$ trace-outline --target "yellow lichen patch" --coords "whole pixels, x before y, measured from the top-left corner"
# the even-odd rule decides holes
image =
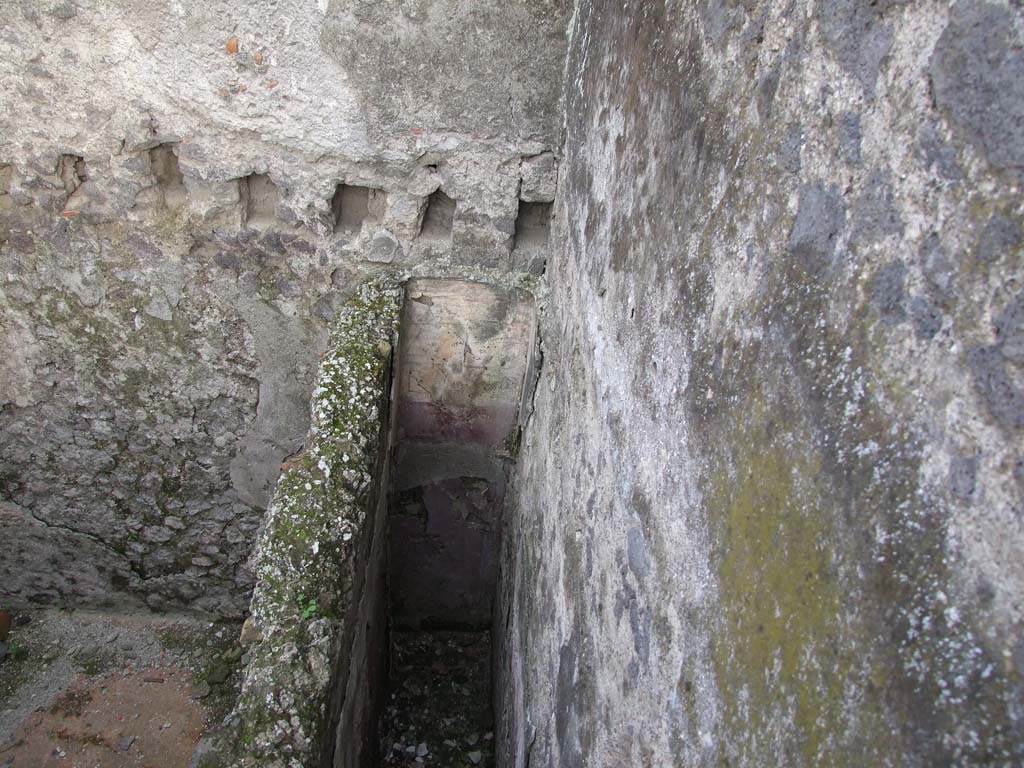
[[[807,764],[820,764],[825,737],[842,729],[843,692],[848,665],[836,651],[841,627],[841,590],[832,553],[834,507],[822,490],[820,460],[797,440],[768,438],[763,411],[756,408],[740,426],[742,455],[733,457],[734,473],[720,472],[711,487],[706,506],[717,528],[719,586],[723,611],[714,647],[716,673],[726,706],[726,720],[732,732],[750,735],[748,747],[758,752],[768,746],[768,723],[780,717],[794,722],[785,746]]]

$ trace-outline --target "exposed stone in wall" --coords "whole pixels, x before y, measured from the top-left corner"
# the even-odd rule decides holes
[[[576,3],[565,87],[566,140],[548,276],[551,294],[541,323],[544,365],[521,453],[504,552],[501,618],[508,616],[500,659],[499,745],[508,765],[1010,765],[1024,760],[1021,596],[1024,592],[1020,338],[1022,269],[1021,120],[1022,15],[1016,3],[865,3],[827,2]]]
[[[76,595],[92,606],[124,610],[143,607],[139,598],[110,590],[113,582],[123,587],[138,588],[138,577],[118,553],[109,551],[105,545],[91,536],[56,524],[48,524],[34,517],[28,510],[10,502],[0,501],[0,529],[4,531],[3,557],[0,561],[0,580],[6,585],[17,585],[22,595],[42,603],[58,602],[67,595]]]
[[[8,98],[0,111],[0,493],[26,523],[5,554],[11,563],[0,586],[4,599],[93,604],[103,592],[157,608],[182,606],[229,615],[243,614],[252,582],[246,562],[282,463],[304,445],[313,375],[334,313],[364,277],[383,271],[509,280],[517,262],[511,252],[520,187],[554,187],[554,164],[535,170],[527,159],[554,155],[563,22],[554,4],[449,3],[441,16],[373,3],[277,2],[272,9],[234,2],[125,3],[16,1],[5,5],[0,74]],[[45,568],[34,552],[40,524],[92,541],[78,553],[90,576],[76,581],[52,575],[74,571],[76,562],[57,546]],[[378,69],[343,60],[355,42],[408,34],[431,42],[411,57],[409,47],[371,45]],[[358,227],[338,226],[338,188],[374,190]],[[442,193],[452,202],[445,237],[421,237],[427,201]],[[469,108],[477,96],[447,86],[465,68],[494,98],[486,109]],[[421,93],[397,89],[394,79],[423,82]],[[422,54],[433,63],[429,76],[448,70],[444,82],[428,82]]]
[[[222,732],[202,746],[199,765],[222,766],[367,765],[383,692],[386,653],[385,538],[387,515],[391,351],[396,339],[401,290],[384,280],[363,287],[340,312],[317,373],[312,403],[312,423],[304,451],[286,464],[271,504],[254,561],[255,590],[242,638],[251,657],[245,670],[241,695]]]

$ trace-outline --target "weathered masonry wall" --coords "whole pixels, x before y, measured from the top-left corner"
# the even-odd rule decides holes
[[[403,311],[396,398],[395,493],[389,528],[389,579],[392,622],[398,628],[488,628],[492,623],[497,574],[497,551],[508,476],[514,461],[520,405],[537,327],[533,298],[525,291],[465,281],[419,279],[408,283]]]
[[[272,4],[187,0],[168,3],[12,0],[4,3],[0,55],[0,367],[0,513],[4,527],[0,593],[5,601],[177,608],[240,616],[254,581],[246,563],[283,462],[302,448],[307,429],[309,395],[330,319],[363,278],[383,271],[513,281],[512,274],[542,271],[544,252],[515,237],[521,205],[551,204],[556,164],[558,84],[564,57],[564,20],[555,2],[502,3],[453,0],[421,6],[398,2],[283,0]]]
[[[392,350],[397,339],[401,289],[386,278],[361,287],[339,313],[317,373],[311,406],[312,424],[304,451],[286,464],[271,503],[254,560],[255,589],[242,637],[249,653],[240,700],[219,731],[202,744],[197,760],[200,767],[321,765],[354,768],[370,765],[375,753],[376,728],[383,701],[387,659],[386,538],[390,483]]]
[[[359,285],[380,273],[491,283],[499,337],[531,347],[525,287],[540,300],[540,381],[526,408],[517,470],[505,489],[503,444],[513,435],[513,369],[487,390],[435,388],[428,364],[414,381],[459,411],[452,423],[406,410],[402,490],[475,515],[503,494],[496,621],[497,735],[502,766],[1016,765],[1024,761],[1024,18],[1017,0],[768,0],[483,1],[238,0],[5,0],[0,48],[0,597],[6,601],[182,609],[236,616],[250,609],[251,662],[227,747],[239,765],[356,764],[366,759],[383,626],[384,501],[368,487],[388,480],[380,436],[391,313],[361,327],[344,325],[353,306],[383,311]],[[368,389],[332,404],[310,432],[309,393],[351,343],[361,350]],[[411,297],[409,325],[439,350],[489,351],[486,338]],[[484,593],[445,589],[428,611],[407,610],[410,624],[486,612]],[[354,421],[353,451],[312,462],[321,437]],[[488,451],[484,467],[449,449],[456,439]],[[489,519],[472,545],[496,542]],[[460,410],[480,395],[487,417]],[[335,317],[356,336],[327,334]],[[402,407],[426,403],[408,386]],[[260,555],[247,564],[262,523]]]
[[[542,326],[543,369],[515,477],[500,616],[508,616],[498,718],[505,765],[844,766],[1014,765],[1024,760],[1024,602],[1024,357],[1024,194],[1024,21],[1019,4],[984,0],[945,2],[579,2],[574,9],[565,90],[566,138],[553,241],[563,245],[548,264],[550,291]]]

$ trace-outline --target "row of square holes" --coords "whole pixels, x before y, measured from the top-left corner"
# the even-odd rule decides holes
[[[385,192],[379,189],[339,183],[331,202],[336,233],[359,233],[365,220],[376,222],[384,218]],[[530,249],[544,248],[548,240],[551,211],[551,203],[520,201],[515,230],[515,246]],[[437,241],[451,239],[457,202],[439,189],[429,196],[420,229],[419,238]],[[279,195],[276,188],[267,176],[254,174],[243,180],[243,197],[246,201],[247,221],[271,220]]]
[[[383,217],[385,198],[384,190],[339,183],[331,203],[336,233],[359,233],[365,220],[378,221]],[[280,191],[266,174],[252,174],[240,180],[240,192],[248,223],[273,222],[275,208],[280,198]],[[521,200],[515,225],[514,246],[532,250],[544,247],[548,241],[551,212],[551,203],[529,202]],[[177,207],[185,202],[185,188],[177,160],[169,145],[161,145],[150,151],[151,165],[167,205]],[[442,241],[451,237],[457,202],[439,189],[429,196],[419,235],[422,239]],[[63,155],[57,171],[62,176],[68,175],[73,166],[79,183],[86,178],[83,158]],[[74,191],[73,186],[68,188],[69,194]]]

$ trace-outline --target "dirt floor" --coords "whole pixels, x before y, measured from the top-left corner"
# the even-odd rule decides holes
[[[490,677],[491,645],[489,632],[439,632],[393,632],[392,672],[382,731],[381,748],[383,768],[417,768],[430,765],[436,768],[489,767],[494,765],[493,721]]]
[[[9,623],[8,635],[0,640],[0,768],[41,768],[54,765],[69,768],[187,768],[202,733],[227,715],[237,695],[235,671],[243,652],[235,645],[239,627],[233,624],[215,624],[190,618],[152,615],[116,615],[92,612],[46,609],[0,616],[0,636]]]

